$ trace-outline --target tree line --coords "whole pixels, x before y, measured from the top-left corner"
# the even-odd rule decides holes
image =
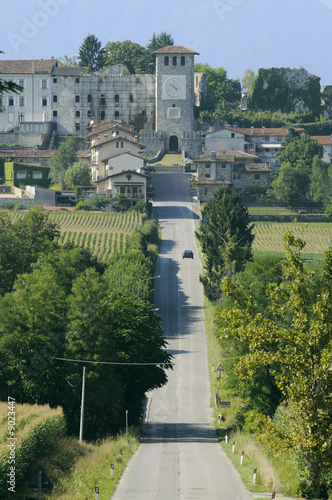
[[[13,221],[6,213],[0,213],[0,398],[5,402],[10,394],[19,403],[48,404],[52,407],[62,406],[65,415],[69,433],[77,435],[79,427],[82,367],[86,365],[86,397],[84,423],[84,439],[92,440],[117,432],[124,427],[125,410],[129,411],[131,424],[139,422],[145,393],[167,382],[166,370],[172,367],[171,356],[167,353],[159,317],[153,310],[151,280],[144,279],[154,275],[155,261],[148,249],[148,242],[155,244],[158,233],[155,221],[149,220],[133,238],[132,245],[126,254],[113,256],[107,264],[102,264],[84,249],[59,245],[57,227],[40,208],[34,207]]]

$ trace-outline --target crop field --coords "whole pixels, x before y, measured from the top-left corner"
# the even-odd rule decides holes
[[[123,213],[83,212],[84,211],[66,212],[58,212],[51,212],[49,215],[50,219],[56,222],[61,233],[59,241],[63,244],[68,243],[89,249],[96,256],[101,260],[107,260],[113,253],[124,252],[128,245],[131,236],[135,230],[139,228],[142,222],[141,214],[135,211]]]
[[[306,224],[300,223],[255,223],[254,231],[255,237],[253,244],[253,251],[262,252],[284,252],[283,236],[289,231],[293,231],[294,235],[301,238],[307,243],[303,251],[304,254],[323,254],[332,244],[332,223],[310,223]]]

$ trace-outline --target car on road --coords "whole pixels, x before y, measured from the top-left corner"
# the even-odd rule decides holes
[[[156,168],[153,166],[147,165],[149,166],[145,166],[144,168],[146,174],[147,173],[156,172]]]
[[[194,258],[194,254],[192,250],[184,250],[182,254],[182,258],[184,259],[185,258],[189,258],[193,259]]]

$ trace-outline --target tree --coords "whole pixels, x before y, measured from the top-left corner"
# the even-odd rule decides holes
[[[154,32],[146,47],[148,54],[148,73],[155,73],[155,55],[152,53],[155,51],[166,46],[174,45],[174,40],[170,33],[162,32],[158,35]]]
[[[32,207],[28,212],[13,220],[5,213],[0,214],[0,296],[12,290],[16,279],[19,274],[30,272],[31,266],[38,258],[41,253],[51,251],[54,247],[55,241],[59,234],[56,224],[49,220],[48,215],[38,207]]]
[[[128,69],[129,73],[133,74],[136,73],[147,73],[147,52],[145,48],[128,40],[121,42],[108,42],[105,47],[105,55],[106,59],[105,63],[105,67],[123,63]]]
[[[91,173],[90,164],[87,162],[75,162],[66,169],[64,177],[64,183],[67,189],[73,189],[77,186],[87,186],[91,185],[92,180],[91,179]]]
[[[234,189],[220,187],[215,193],[213,198],[207,202],[202,214],[202,220],[198,236],[202,246],[202,250],[205,256],[206,274],[201,278],[204,285],[206,295],[211,299],[216,299],[220,297],[220,290],[221,274],[230,274],[243,270],[247,261],[251,259],[251,247],[254,237],[252,233],[253,227],[250,223],[248,211],[242,204],[241,196]]]
[[[223,67],[213,68],[207,64],[197,63],[199,64],[195,64],[195,72],[201,72],[206,74],[207,84],[207,91],[206,95],[202,97],[200,108],[200,119],[204,121],[213,122],[216,118],[218,114],[223,116],[229,112],[230,108],[234,105],[238,105],[241,97],[241,85],[239,80],[232,80],[227,78],[227,72]]]
[[[60,183],[62,190],[65,185],[65,174],[67,169],[77,161],[77,144],[74,138],[69,138],[64,141],[54,153],[50,161],[50,165],[52,174],[52,183]]]
[[[232,297],[235,302],[234,308],[221,311],[220,316],[225,323],[220,334],[222,338],[232,338],[248,344],[248,353],[242,356],[236,367],[236,372],[241,379],[249,379],[261,370],[268,368],[282,394],[284,402],[287,407],[286,415],[287,425],[274,425],[270,418],[266,422],[271,432],[274,430],[288,447],[302,453],[306,460],[310,476],[316,486],[315,497],[320,498],[320,487],[323,474],[330,471],[332,466],[332,375],[330,368],[332,340],[331,328],[332,312],[332,248],[326,252],[324,271],[317,294],[313,292],[318,289],[313,284],[313,274],[304,270],[301,253],[306,243],[300,238],[295,238],[291,232],[284,236],[286,258],[283,263],[283,274],[281,283],[270,284],[266,290],[269,305],[265,310],[258,308],[254,299],[229,278],[224,278],[222,286],[224,293]]]
[[[304,199],[310,197],[310,186],[313,162],[316,155],[320,159],[323,155],[323,148],[318,141],[307,136],[302,135],[287,143],[278,156],[281,167],[275,180],[271,183],[270,192],[275,198],[284,202],[291,206]]]
[[[105,63],[105,49],[101,48],[101,42],[93,35],[88,35],[84,40],[82,44],[79,49],[79,66],[87,67],[89,72],[94,72],[102,69]]]
[[[77,56],[73,56],[71,57],[66,55],[63,57],[61,57],[57,59],[58,65],[60,67],[78,67],[79,65],[78,57]]]
[[[312,167],[311,180],[311,194],[313,201],[318,202],[322,202],[326,206],[331,199],[332,190],[332,186],[331,179],[329,175],[329,165],[325,162],[321,160],[318,156],[315,156],[313,160]]]
[[[244,73],[244,75],[241,81],[242,85],[244,91],[250,94],[252,90],[253,84],[256,77],[256,75],[254,71],[250,69],[246,69]]]

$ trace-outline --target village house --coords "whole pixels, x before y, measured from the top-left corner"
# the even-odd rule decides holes
[[[254,127],[246,128],[242,128],[226,126],[218,130],[210,129],[206,132],[205,141],[204,152],[209,153],[223,149],[238,151],[243,151],[250,154],[258,156],[262,162],[269,163],[272,171],[276,171],[280,166],[277,157],[288,133],[288,128],[272,128],[264,127],[258,128]],[[295,128],[296,132],[303,129]]]
[[[313,139],[316,139],[323,148],[324,153],[323,156],[322,160],[327,163],[332,164],[332,135],[327,135],[329,136],[314,136]]]
[[[119,195],[124,195],[134,206],[139,200],[147,201],[147,183],[150,177],[148,175],[138,172],[130,170],[123,170],[125,171],[118,172],[99,179],[95,182],[98,194],[104,194],[110,198],[114,198]]]
[[[114,174],[117,171],[132,169],[139,169],[144,167],[144,161],[142,157],[142,148],[138,142],[138,137],[134,130],[134,126],[128,126],[112,121],[97,124],[91,123],[90,132],[87,138],[90,144],[91,156],[91,169],[93,181],[103,178],[109,174],[112,169]]]
[[[220,185],[230,186],[240,192],[244,192],[246,189],[251,188],[257,191],[265,191],[269,185],[270,181],[271,168],[266,164],[261,162],[259,157],[240,151],[230,151],[222,148],[222,150],[209,153],[202,156],[195,160],[197,168],[197,192],[199,201],[204,202],[212,198],[215,191]]]

